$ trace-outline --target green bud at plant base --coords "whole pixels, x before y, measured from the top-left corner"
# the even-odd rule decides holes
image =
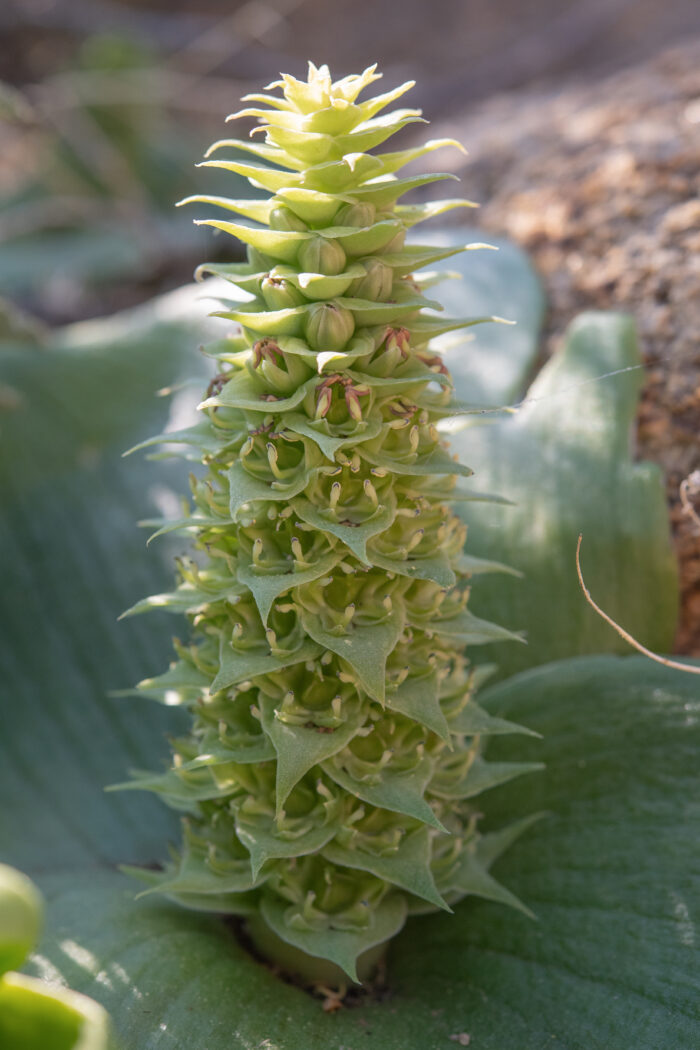
[[[154,608],[188,615],[189,633],[168,671],[139,685],[145,696],[181,706],[190,714],[189,732],[174,740],[171,768],[121,785],[154,791],[185,816],[181,847],[161,871],[136,872],[154,890],[187,907],[241,917],[258,952],[285,970],[312,981],[365,980],[409,916],[448,909],[468,894],[519,904],[488,872],[497,856],[531,820],[488,835],[479,831],[490,789],[537,767],[531,763],[487,761],[482,751],[489,735],[527,731],[484,711],[474,698],[480,672],[471,663],[472,647],[517,636],[470,613],[469,586],[480,560],[463,554],[466,530],[450,500],[475,498],[469,467],[454,460],[437,426],[446,417],[467,411],[453,396],[450,375],[429,339],[480,319],[440,319],[405,276],[458,250],[403,244],[407,228],[435,213],[433,204],[401,204],[407,181],[395,172],[448,141],[396,152],[382,144],[419,115],[416,109],[379,114],[412,85],[362,100],[361,95],[378,77],[374,68],[334,82],[327,68],[310,66],[307,82],[285,75],[268,89],[271,109],[257,111],[266,137],[262,158],[274,151],[275,169],[256,166],[255,181],[269,194],[249,206],[270,223],[249,226],[225,220],[207,220],[247,244],[249,266],[204,269],[255,294],[239,308],[227,301],[223,315],[241,327],[233,355],[225,338],[207,349],[218,365],[196,427],[180,433],[186,459],[202,461],[192,479],[191,515],[169,526],[193,543],[193,557],[179,560],[173,592],[140,602],[131,613]],[[285,206],[284,200],[303,210],[312,231]]]

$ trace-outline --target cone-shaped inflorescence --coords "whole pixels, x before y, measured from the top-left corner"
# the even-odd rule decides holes
[[[310,67],[308,83],[286,76],[252,99],[261,106],[236,115],[261,118],[265,142],[225,140],[211,148],[245,150],[262,161],[210,160],[206,164],[238,173],[269,193],[258,200],[196,197],[254,221],[204,220],[247,244],[247,263],[202,266],[199,273],[219,275],[249,295],[225,302],[220,316],[236,321],[241,331],[206,349],[218,364],[196,427],[153,440],[181,443],[207,470],[192,482],[193,508],[177,526],[192,535],[196,555],[180,564],[177,590],[142,602],[132,612],[156,607],[187,614],[193,631],[188,645],[176,644],[179,659],[164,675],[140,684],[144,694],[191,709],[192,731],[174,742],[174,765],[165,775],[139,777],[130,785],[157,791],[167,803],[185,812],[183,847],[164,873],[144,873],[155,889],[188,906],[245,917],[261,951],[311,976],[330,978],[343,969],[353,980],[410,914],[445,909],[469,893],[519,906],[488,872],[489,866],[524,825],[481,836],[476,826],[483,791],[533,768],[532,764],[488,763],[480,755],[483,735],[524,731],[484,712],[472,697],[475,676],[464,647],[511,637],[508,631],[473,617],[466,609],[469,576],[485,566],[462,553],[466,530],[447,504],[478,497],[463,480],[472,472],[451,458],[435,427],[441,419],[471,410],[454,398],[447,370],[428,342],[436,334],[493,318],[441,320],[424,292],[437,275],[414,272],[459,250],[404,245],[407,228],[468,202],[452,200],[416,205],[398,204],[406,192],[448,175],[396,176],[402,166],[449,141],[393,152],[368,152],[420,116],[416,109],[379,113],[412,84],[359,103],[360,92],[378,78],[373,68],[333,83],[326,68]]]

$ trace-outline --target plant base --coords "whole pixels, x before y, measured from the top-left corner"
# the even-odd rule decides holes
[[[276,966],[288,976],[301,981],[306,984],[323,985],[333,988],[350,985],[358,987],[341,968],[329,960],[313,956],[281,939],[265,922],[258,914],[246,920],[244,928],[255,950],[265,961]],[[387,951],[388,942],[384,942],[369,949],[357,958],[357,972],[360,984],[365,984],[373,978]]]

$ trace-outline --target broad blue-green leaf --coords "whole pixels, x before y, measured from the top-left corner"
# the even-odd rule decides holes
[[[2,856],[24,843],[19,867],[28,871],[77,865],[95,854],[95,842],[106,835],[98,851],[106,864],[134,859],[134,851],[116,830],[122,818],[135,831],[134,814],[149,814],[157,826],[162,807],[153,799],[122,795],[105,810],[100,787],[123,778],[129,766],[152,767],[167,750],[163,734],[183,727],[177,712],[139,701],[105,699],[108,692],[162,671],[171,659],[169,618],[153,616],[146,634],[136,618],[116,625],[118,614],[146,594],[164,590],[172,581],[172,548],[149,552],[135,521],[175,501],[186,485],[182,469],[166,463],[155,467],[138,458],[122,461],[121,451],[165,425],[177,404],[154,394],[191,372],[194,326],[158,318],[160,303],[154,309],[71,327],[45,354],[4,346],[1,379],[19,392],[18,407],[1,415],[3,454],[0,461],[2,616],[2,680],[12,703],[2,705],[0,736],[4,742],[0,778]],[[143,827],[142,845],[151,841],[153,832]],[[42,796],[55,800],[51,808],[39,803]],[[124,746],[132,755],[125,763]],[[162,750],[152,742],[162,739]]]
[[[489,235],[486,240],[499,251],[469,251],[450,259],[449,269],[459,277],[443,281],[431,287],[431,295],[442,303],[446,316],[481,316],[492,314],[517,322],[514,327],[497,324],[482,324],[469,331],[469,337],[441,337],[440,345],[460,398],[471,404],[502,406],[511,404],[519,395],[538,354],[540,329],[544,312],[544,297],[539,280],[525,253],[510,241]],[[412,234],[412,241],[448,247],[484,240],[484,232],[459,226],[451,230],[441,229]]]
[[[452,450],[473,467],[479,485],[511,498],[517,506],[454,505],[469,527],[468,552],[505,561],[524,573],[524,580],[502,577],[475,581],[470,606],[475,612],[526,632],[528,646],[505,645],[489,653],[504,675],[557,658],[589,652],[625,651],[628,645],[587,606],[576,576],[575,555],[578,534],[583,532],[582,563],[586,582],[596,600],[615,620],[651,649],[664,652],[672,648],[678,599],[677,572],[670,543],[666,499],[658,467],[633,460],[630,437],[644,375],[631,321],[616,314],[585,314],[571,326],[564,347],[543,369],[516,415],[490,425],[469,427],[451,435]]]
[[[182,215],[158,220],[153,253],[144,250],[143,231],[114,223],[108,226],[42,231],[19,238],[4,238],[0,251],[0,293],[24,298],[28,295],[35,299],[41,296],[58,274],[73,287],[103,285],[110,281],[143,279],[149,277],[159,254],[165,255],[176,245],[178,252],[196,257],[206,251],[206,240],[201,231]]]

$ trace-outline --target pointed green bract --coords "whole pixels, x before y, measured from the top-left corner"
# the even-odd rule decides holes
[[[138,776],[130,786],[153,791],[186,816],[184,847],[163,873],[143,872],[148,889],[195,908],[252,916],[250,932],[259,947],[285,965],[298,952],[357,981],[376,948],[400,930],[408,913],[444,909],[470,893],[520,906],[489,874],[478,826],[484,790],[539,768],[536,763],[486,763],[481,756],[481,735],[523,732],[518,725],[488,715],[473,702],[474,676],[463,647],[519,637],[466,611],[471,575],[508,569],[461,554],[466,532],[448,501],[485,498],[469,486],[470,468],[454,460],[435,425],[447,415],[476,410],[454,399],[450,375],[429,342],[433,336],[500,317],[440,318],[411,271],[454,254],[454,249],[404,246],[409,227],[471,202],[450,199],[421,205],[397,204],[406,192],[448,175],[396,176],[402,166],[451,141],[390,153],[368,153],[421,115],[406,109],[378,115],[411,84],[360,103],[357,95],[377,77],[373,70],[333,83],[326,67],[311,67],[306,83],[284,75],[281,96],[258,94],[251,100],[269,105],[240,113],[260,119],[266,143],[246,149],[277,167],[222,158],[205,164],[244,175],[272,195],[267,199],[190,198],[254,220],[251,226],[226,218],[203,221],[247,244],[248,263],[202,265],[197,275],[215,274],[241,290],[214,315],[239,324],[242,333],[205,349],[220,367],[200,407],[204,419],[194,427],[156,439],[206,468],[192,480],[192,508],[158,533],[180,530],[192,538],[197,557],[180,561],[178,588],[137,604],[131,613],[157,608],[188,614],[192,635],[169,672],[140,684],[142,694],[192,710],[190,734],[176,740],[171,770]],[[212,150],[244,145],[223,139]]]

